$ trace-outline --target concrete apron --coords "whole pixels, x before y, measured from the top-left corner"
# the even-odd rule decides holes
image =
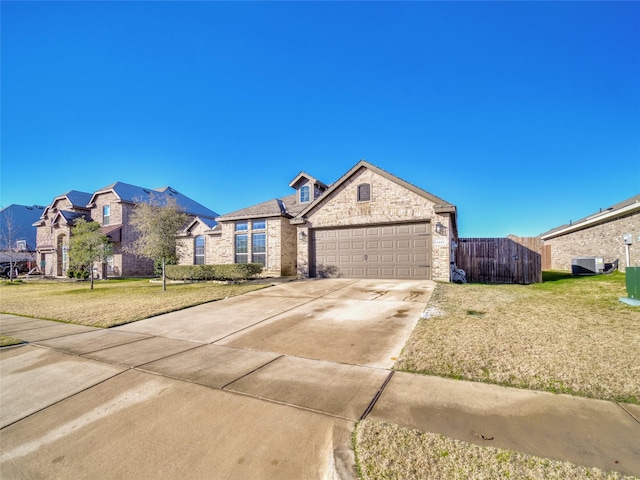
[[[379,366],[391,366],[424,308],[434,284],[364,283],[341,280],[297,282],[107,330],[93,329],[61,330],[54,324],[27,324],[23,330],[14,319],[2,317],[0,325],[11,329],[19,339],[29,335],[38,345],[55,350],[28,346],[2,350],[2,434],[1,478],[159,478],[351,478],[355,475],[351,436],[354,424],[368,408],[390,373]],[[340,341],[331,343],[331,328],[339,329]],[[365,347],[368,337],[378,350]],[[306,354],[315,360],[285,354]],[[348,360],[349,364],[325,360]],[[314,319],[321,316],[328,326]],[[43,331],[32,337],[34,329]],[[301,325],[291,324],[295,317]]]

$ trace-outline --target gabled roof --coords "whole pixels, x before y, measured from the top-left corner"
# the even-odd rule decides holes
[[[85,209],[89,209],[88,205],[90,202],[92,194],[75,190],[71,190],[63,194],[56,196],[50,204],[44,208],[40,216],[40,221],[34,221],[32,225],[35,226],[43,225],[42,221],[47,213],[58,200],[67,199],[71,205],[72,208]]]
[[[92,193],[83,192],[75,190],[71,190],[63,194],[56,196],[53,200],[50,205],[45,208],[42,214],[43,216],[49,208],[59,200],[66,199],[69,201],[72,207],[77,208],[87,209],[89,204],[92,197]]]
[[[286,197],[280,198],[275,198],[259,204],[242,209],[217,217],[216,221],[228,221],[249,219],[256,218],[279,217],[293,218],[306,204],[303,205],[299,203],[297,194],[293,194]]]
[[[619,217],[627,215],[634,212],[640,211],[640,194],[639,194],[618,203],[612,206],[590,215],[580,220],[559,226],[540,235],[543,240],[549,239],[563,235],[609,221]]]
[[[432,202],[436,205],[436,210],[449,213],[455,213],[456,209],[452,204],[390,173],[364,160],[360,160],[356,165],[345,174],[337,181],[331,185],[325,193],[303,209],[295,216],[301,219],[324,202],[335,191],[362,169],[367,169],[372,171],[387,179],[400,185],[416,194],[425,198]]]
[[[97,191],[91,196],[89,204],[94,203],[96,197],[101,194],[112,192],[123,202],[130,203],[149,202],[153,200],[157,200],[162,201],[168,198],[175,198],[177,204],[185,210],[185,213],[206,218],[214,219],[218,214],[188,197],[178,192],[169,186],[156,189],[150,189],[120,182],[116,182]]]
[[[90,193],[72,190],[57,198],[66,197],[74,207],[82,208],[86,208],[89,203],[90,203],[91,195]]]
[[[184,229],[185,232],[189,231],[196,223],[201,223],[206,226],[209,230],[213,230],[216,227],[217,223],[215,220],[207,218],[195,217]]]
[[[297,188],[297,186],[301,180],[306,179],[310,183],[315,184],[324,189],[328,188],[328,186],[303,171],[302,171],[290,182],[289,186],[293,188]]]
[[[72,225],[75,221],[75,220],[79,218],[83,218],[88,221],[92,221],[89,215],[85,213],[60,210],[53,219],[52,222],[53,224],[58,223],[61,219],[67,224]]]

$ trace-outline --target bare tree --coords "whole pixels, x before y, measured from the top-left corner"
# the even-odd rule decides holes
[[[0,231],[0,247],[3,251],[6,250],[9,258],[9,263],[8,276],[11,283],[13,281],[14,273],[16,273],[16,262],[14,258],[14,245],[20,233],[20,225],[16,223],[10,210],[3,211],[2,219],[2,223]]]
[[[137,239],[131,244],[125,247],[127,251],[156,261],[160,261],[162,265],[162,277],[163,291],[166,291],[166,278],[165,267],[167,262],[177,260],[177,238],[179,230],[186,224],[188,217],[177,203],[175,199],[170,197],[151,198],[150,202],[140,202],[135,205],[129,219],[130,223],[138,235]]]

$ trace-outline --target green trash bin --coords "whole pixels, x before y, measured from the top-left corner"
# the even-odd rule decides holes
[[[627,267],[625,272],[626,274],[626,286],[628,297],[636,300],[640,300],[640,267]]]

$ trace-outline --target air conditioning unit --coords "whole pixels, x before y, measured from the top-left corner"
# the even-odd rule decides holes
[[[602,274],[604,270],[604,259],[600,257],[584,256],[586,257],[576,257],[572,258],[572,275],[593,275]]]

